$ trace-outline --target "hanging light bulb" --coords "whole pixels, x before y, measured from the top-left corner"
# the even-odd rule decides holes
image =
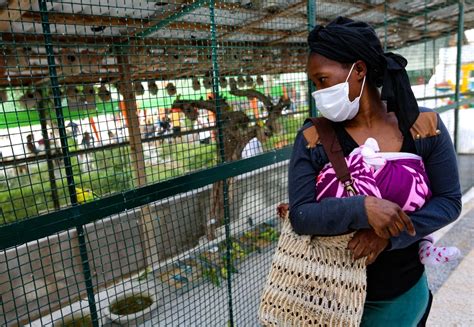
[[[141,82],[137,81],[133,83],[133,84],[135,95],[140,96],[142,96],[144,94],[145,90]]]
[[[235,79],[236,78],[230,78],[229,82],[231,91],[232,89],[236,89],[237,87],[237,83]]]
[[[42,98],[40,92],[36,91],[28,91],[19,99],[20,103],[24,108],[29,109],[33,109],[37,107],[39,103],[39,102]]]
[[[212,82],[211,78],[204,78],[203,80],[203,84],[206,89],[211,89],[212,87]]]
[[[224,77],[220,77],[219,79],[219,83],[221,88],[226,88],[228,84],[227,79]]]
[[[155,81],[149,81],[148,84],[148,90],[151,95],[156,96],[158,92],[158,87]]]
[[[107,89],[105,84],[101,84],[100,88],[99,86],[98,94],[99,98],[104,102],[112,101],[111,100],[111,92]]]
[[[237,86],[240,88],[244,88],[246,83],[244,78],[243,76],[239,76],[237,79]]]
[[[0,92],[0,103],[4,103],[8,101],[8,95],[5,89],[1,89]]]
[[[168,83],[165,88],[169,96],[172,96],[176,95],[177,91],[176,86],[172,83]]]
[[[197,78],[193,78],[192,83],[192,87],[194,91],[199,91],[201,87],[201,85],[198,79]]]
[[[254,82],[253,78],[249,75],[247,77],[246,75],[245,82],[246,86],[250,88],[254,86]]]

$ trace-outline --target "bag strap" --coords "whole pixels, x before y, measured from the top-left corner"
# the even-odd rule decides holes
[[[323,117],[309,118],[317,130],[319,135],[320,141],[332,165],[337,177],[349,194],[355,195],[358,193],[353,186],[353,180],[348,169],[344,156],[343,151],[331,122],[327,119]]]

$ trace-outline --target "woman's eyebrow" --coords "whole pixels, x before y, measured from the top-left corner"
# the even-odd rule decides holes
[[[329,73],[325,72],[316,72],[318,73],[311,74],[311,76],[316,78],[321,76],[325,76]]]

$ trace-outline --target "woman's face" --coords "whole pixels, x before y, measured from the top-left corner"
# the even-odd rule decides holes
[[[319,90],[333,86],[337,84],[345,82],[351,69],[352,64],[344,64],[327,58],[319,54],[314,53],[309,55],[307,66],[307,72],[308,76],[315,85],[317,90]],[[349,99],[352,100],[359,96],[361,89],[361,80],[356,69],[357,63],[348,78],[349,86]]]

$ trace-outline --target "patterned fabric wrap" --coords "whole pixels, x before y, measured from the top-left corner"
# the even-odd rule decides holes
[[[356,149],[345,159],[354,182],[354,186],[359,194],[368,195],[389,200],[397,204],[407,213],[420,209],[431,196],[429,181],[421,157],[410,153],[398,153],[378,152],[378,143],[373,139],[369,138],[362,146]],[[317,178],[316,185],[317,202],[328,197],[347,197],[348,195],[344,188],[338,180],[332,167],[329,162],[323,168]]]
[[[366,273],[365,258],[354,261],[351,252],[346,249],[348,241],[352,238],[353,233],[338,236],[320,237],[295,234],[287,217],[283,222],[281,233],[268,277],[262,293],[259,310],[259,320],[263,326],[360,326],[366,294]]]

